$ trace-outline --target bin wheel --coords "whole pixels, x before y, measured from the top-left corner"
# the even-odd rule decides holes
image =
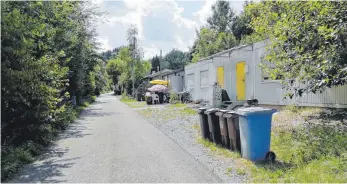
[[[266,161],[272,162],[275,161],[276,157],[275,153],[271,151],[269,151],[266,155]]]

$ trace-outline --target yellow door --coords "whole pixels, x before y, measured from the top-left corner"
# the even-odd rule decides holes
[[[222,87],[220,88],[224,88],[224,67],[218,67],[217,70],[217,80],[218,84]]]
[[[244,100],[246,99],[245,84],[245,62],[240,62],[236,64],[236,86],[237,96],[237,100]]]

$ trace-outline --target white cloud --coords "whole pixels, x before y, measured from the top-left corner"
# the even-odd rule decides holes
[[[211,9],[212,5],[218,0],[205,0],[205,2],[202,8],[199,10],[193,13],[193,15],[197,17],[199,20],[199,24],[200,26],[206,23],[208,17],[212,15],[212,11]]]
[[[109,39],[106,37],[99,37],[101,36],[97,37],[97,43],[98,43],[100,44],[99,49],[100,53],[101,52],[113,49],[110,45],[109,43]]]
[[[142,47],[144,54],[144,59],[146,60],[150,59],[155,56],[158,55],[158,57],[160,53],[160,49],[154,45],[152,44],[151,46],[147,47],[142,46]]]
[[[97,30],[100,36],[98,40],[102,45],[102,49],[112,49],[119,46],[127,44],[126,37],[126,31],[130,24],[135,24],[139,30],[140,45],[142,46],[144,53],[144,58],[147,59],[160,54],[160,50],[163,50],[163,55],[170,51],[171,49],[176,48],[184,51],[188,51],[188,47],[191,46],[195,37],[195,29],[202,24],[203,17],[208,17],[203,13],[209,11],[212,5],[211,1],[206,1],[204,7],[194,14],[196,15],[188,19],[185,15],[194,12],[185,12],[184,7],[180,7],[178,3],[174,0],[159,1],[153,0],[125,0],[120,2],[101,2],[99,6],[100,6],[102,10],[108,12],[106,16],[106,23],[100,23]]]

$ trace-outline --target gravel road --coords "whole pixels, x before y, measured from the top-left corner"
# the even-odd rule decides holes
[[[58,141],[39,159],[35,163],[25,166],[11,182],[29,183],[34,182],[64,182],[75,183],[96,182],[100,183],[107,182],[178,182],[182,183],[191,182],[224,182],[218,176],[214,175],[212,170],[208,167],[200,162],[174,141],[142,118],[135,112],[126,105],[122,103],[114,96],[110,94],[106,94],[100,96],[90,107],[83,111],[79,119],[69,127],[67,131],[61,135]]]
[[[150,107],[146,107],[151,109],[150,114],[142,109],[135,109],[138,113],[142,115],[147,121],[151,123],[160,130],[177,143],[191,155],[202,163],[209,167],[210,170],[225,182],[230,183],[237,183],[246,182],[247,180],[246,175],[238,175],[236,172],[237,167],[232,159],[219,156],[211,154],[210,150],[201,144],[197,142],[197,136],[200,136],[198,130],[194,129],[194,125],[197,129],[199,126],[199,118],[197,114],[185,114],[179,113],[179,109],[183,108],[167,108],[163,107],[154,109]],[[228,168],[232,168],[232,171],[227,172]]]

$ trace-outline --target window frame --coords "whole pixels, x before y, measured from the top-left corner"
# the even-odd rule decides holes
[[[209,70],[201,70],[200,72],[200,82],[199,80],[200,84],[200,88],[208,88],[209,86],[208,77],[209,79],[208,75],[209,77],[209,72],[208,74]],[[207,76],[206,81],[204,85],[202,83],[202,76],[201,78],[202,75],[201,74],[203,73],[206,72]]]

